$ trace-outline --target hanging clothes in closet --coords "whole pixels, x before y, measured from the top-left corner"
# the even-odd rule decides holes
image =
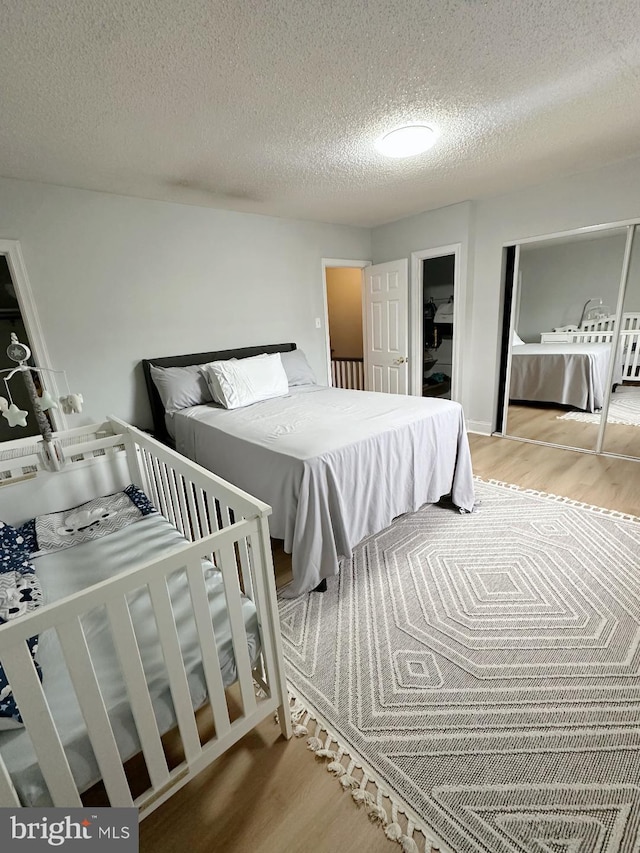
[[[434,320],[437,310],[437,305],[432,297],[424,304],[423,321],[424,322],[423,335],[424,349],[436,349],[439,344],[439,337]]]

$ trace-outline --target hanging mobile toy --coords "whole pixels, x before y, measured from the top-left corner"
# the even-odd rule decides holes
[[[11,341],[7,349],[7,355],[12,361],[17,362],[17,367],[0,370],[0,374],[8,374],[3,377],[8,399],[0,396],[0,413],[7,421],[10,427],[21,426],[26,428],[28,411],[20,409],[14,402],[9,387],[9,381],[17,374],[21,375],[31,401],[39,430],[44,442],[44,456],[50,470],[60,470],[65,462],[62,447],[59,441],[54,438],[49,420],[44,413],[48,410],[59,409],[58,402],[45,388],[38,394],[32,373],[55,373],[64,375],[67,394],[58,399],[66,414],[82,412],[83,395],[70,393],[65,371],[55,370],[27,364],[31,354],[30,348],[19,341],[15,333],[11,333]]]

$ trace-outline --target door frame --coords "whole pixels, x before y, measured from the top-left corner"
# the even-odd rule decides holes
[[[422,261],[426,259],[454,255],[454,294],[453,298],[454,310],[452,353],[451,399],[460,402],[462,385],[462,349],[465,307],[461,284],[463,280],[462,273],[462,242],[411,252],[410,292],[409,296],[410,366],[409,379],[410,393],[417,396],[422,396],[423,349],[423,268]]]
[[[323,292],[323,309],[324,315],[323,319],[325,334],[325,382],[329,387],[331,384],[331,357],[329,327],[328,300],[327,291],[326,268],[350,268],[363,270],[372,264],[370,260],[337,259],[331,258],[322,258],[321,261]],[[367,346],[366,329],[363,321],[363,346]],[[361,302],[362,310],[364,313],[364,303],[362,289],[363,276],[361,276]]]
[[[47,371],[40,376],[43,387],[51,393],[54,399],[58,399],[59,393],[49,354],[25,265],[19,241],[14,239],[0,239],[0,254],[6,258],[14,287],[23,322],[29,339],[29,343],[35,363]],[[49,410],[54,430],[63,430],[68,428],[67,420],[61,408]],[[2,341],[0,345],[4,346]]]

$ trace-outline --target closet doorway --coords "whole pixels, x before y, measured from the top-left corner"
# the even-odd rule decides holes
[[[413,369],[412,374],[414,393],[419,396],[457,399],[457,360],[459,317],[459,307],[456,299],[459,289],[460,244],[412,253],[413,289]]]

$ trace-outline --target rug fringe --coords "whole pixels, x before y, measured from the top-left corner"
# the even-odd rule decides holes
[[[535,497],[540,497],[569,505],[578,508],[594,512],[601,515],[633,522],[640,523],[640,517],[630,514],[578,501],[571,498],[524,487],[514,484],[508,483],[494,479],[489,479],[474,475],[474,481],[491,485],[495,485]]]
[[[433,833],[406,804],[391,792],[361,758],[343,744],[317,714],[306,707],[296,695],[290,691],[290,703],[292,719],[294,723],[294,734],[298,737],[307,737],[307,747],[319,762],[325,762],[325,769],[336,777],[343,790],[349,792],[356,806],[365,810],[372,823],[377,824],[389,840],[397,842],[404,853],[454,853],[451,849]]]

